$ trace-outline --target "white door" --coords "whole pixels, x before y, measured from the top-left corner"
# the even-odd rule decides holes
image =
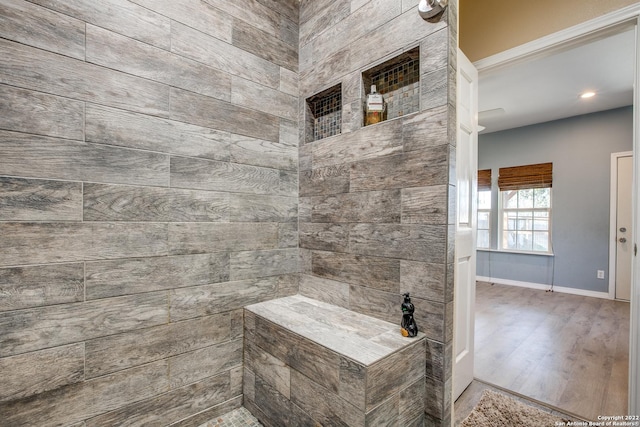
[[[477,70],[458,48],[457,97],[457,121],[456,175],[457,205],[455,247],[454,297],[454,339],[453,396],[454,402],[473,380],[474,360],[474,328],[475,306],[476,252],[477,177],[477,115],[478,103]]]
[[[615,299],[630,300],[632,275],[631,272],[633,247],[632,212],[632,204],[633,196],[632,192],[633,174],[633,160],[632,156],[617,157],[616,225],[616,236],[615,293]]]

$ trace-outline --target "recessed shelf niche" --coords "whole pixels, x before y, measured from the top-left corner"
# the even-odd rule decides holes
[[[311,97],[306,100],[306,127],[305,132],[306,138],[306,142],[311,142],[332,136],[340,134],[342,126],[342,101],[341,84],[338,84]]]
[[[377,92],[383,95],[386,106],[386,119],[388,120],[419,111],[420,105],[420,52],[418,46],[366,71],[362,75],[365,92],[365,126],[366,124],[366,98],[371,91],[371,86],[376,85]]]

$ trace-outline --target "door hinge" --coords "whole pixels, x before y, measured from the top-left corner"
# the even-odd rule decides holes
[[[637,256],[637,244],[634,244],[634,256]]]

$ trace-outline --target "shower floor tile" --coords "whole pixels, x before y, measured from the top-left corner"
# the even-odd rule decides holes
[[[264,427],[248,410],[243,407],[237,409],[222,415],[213,420],[211,420],[206,423],[201,425],[200,427]]]

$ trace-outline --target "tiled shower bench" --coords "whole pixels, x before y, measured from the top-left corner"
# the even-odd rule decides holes
[[[400,336],[399,326],[336,306],[296,295],[252,305],[245,307],[244,382],[244,405],[267,427],[301,426],[392,426],[407,427],[422,426],[425,394],[425,339],[423,333],[413,339]]]

